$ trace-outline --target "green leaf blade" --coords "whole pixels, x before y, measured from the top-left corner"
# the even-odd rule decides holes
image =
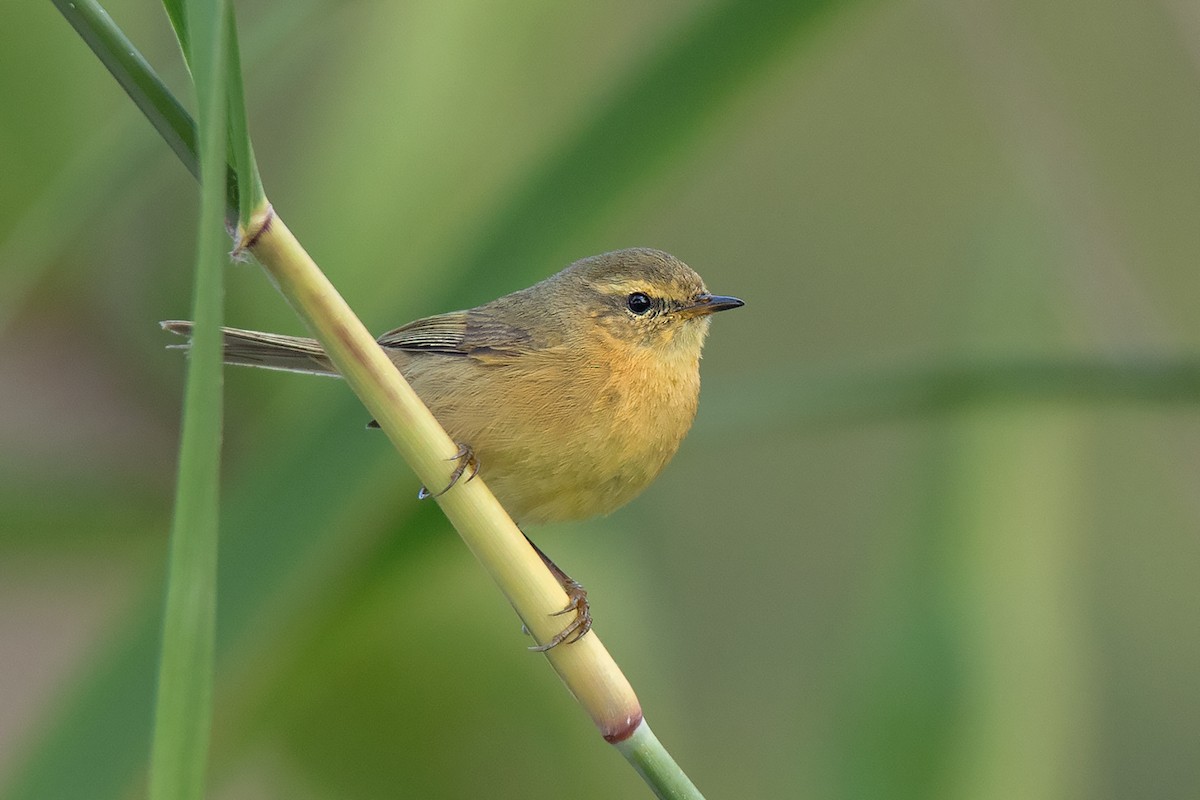
[[[249,135],[235,16],[231,5],[227,13],[227,44],[225,54],[227,61],[227,84],[229,151],[230,159],[237,177],[237,205],[239,212],[239,223],[244,230],[249,226],[251,217],[265,204],[265,195]]]
[[[220,453],[222,422],[222,380],[221,335],[225,233],[227,60],[226,55],[226,4],[221,0],[201,0],[186,6],[190,62],[198,96],[201,194],[194,302],[195,331],[188,371],[174,520],[172,530],[154,732],[152,742],[149,789],[150,800],[199,800],[203,799],[212,711],[215,635]]]

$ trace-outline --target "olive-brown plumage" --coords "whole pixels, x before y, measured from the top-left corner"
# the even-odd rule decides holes
[[[669,462],[692,423],[698,403],[700,355],[712,312],[743,305],[738,299],[710,295],[698,274],[665,251],[631,248],[583,259],[539,283],[472,309],[423,318],[383,334],[377,340],[453,439],[472,447],[490,489],[519,524],[577,520],[611,512],[639,494]],[[225,328],[225,359],[228,363],[294,371],[336,374],[317,340]],[[176,333],[190,334],[190,323],[170,322],[163,325]]]
[[[698,403],[700,354],[713,312],[742,306],[737,298],[710,295],[696,272],[669,254],[653,249],[626,249],[583,259],[539,283],[475,308],[420,319],[382,335],[378,342],[453,439],[467,447],[492,492],[518,524],[573,520],[609,513],[635,497],[657,476],[676,451],[692,423]],[[336,376],[336,371],[315,339],[225,328],[224,357],[227,363]],[[543,650],[583,637],[592,626],[585,590],[538,550],[567,592],[574,617],[554,639],[534,649]],[[171,321],[162,326],[183,336],[191,333],[191,323]]]

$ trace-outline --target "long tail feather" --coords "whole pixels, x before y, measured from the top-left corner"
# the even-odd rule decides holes
[[[321,346],[315,339],[260,332],[233,328],[223,328],[224,340],[224,351],[223,356],[225,363],[278,370],[323,375],[338,376]],[[191,337],[194,323],[188,321],[170,320],[159,323],[163,329],[184,337]],[[172,346],[187,349],[190,344]]]

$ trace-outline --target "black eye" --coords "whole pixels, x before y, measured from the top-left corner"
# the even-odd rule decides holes
[[[653,301],[649,296],[641,292],[634,292],[629,295],[627,299],[627,306],[631,312],[637,315],[643,315],[649,311],[653,306]]]

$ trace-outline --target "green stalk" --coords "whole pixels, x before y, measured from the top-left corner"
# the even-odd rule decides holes
[[[665,800],[703,800],[703,796],[689,778],[677,765],[645,722],[626,740],[616,743],[617,748],[653,790],[658,798]]]
[[[150,764],[149,791],[150,800],[203,800],[211,722],[216,602],[220,451],[222,424],[222,381],[221,332],[226,240],[224,231],[226,154],[226,9],[224,0],[195,0],[186,9],[193,34],[192,62],[199,107],[199,159],[201,194],[195,275],[195,334],[188,369],[174,521],[172,526],[162,644]]]

